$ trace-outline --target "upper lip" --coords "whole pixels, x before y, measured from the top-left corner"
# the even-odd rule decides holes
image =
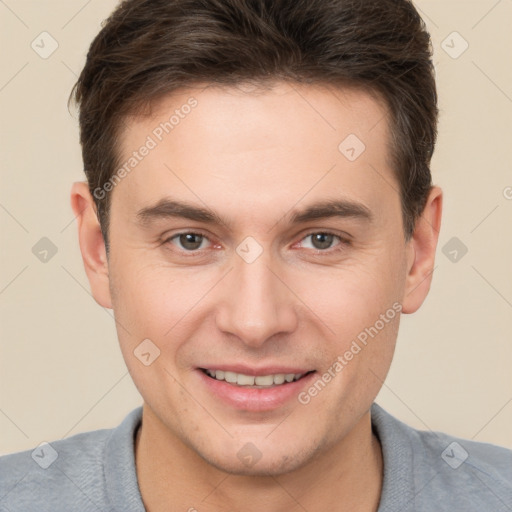
[[[312,368],[284,366],[268,366],[256,368],[254,366],[250,367],[242,364],[221,364],[217,365],[213,364],[198,367],[205,370],[220,370],[225,372],[227,371],[252,376],[262,376],[280,374],[304,374],[314,370],[310,369]]]

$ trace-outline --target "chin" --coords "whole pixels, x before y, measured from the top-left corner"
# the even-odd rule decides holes
[[[269,455],[270,447],[267,447],[260,452],[261,458],[253,463],[249,462],[243,463],[243,457],[238,454],[231,455],[227,457],[221,454],[211,453],[204,453],[198,452],[198,455],[210,465],[223,472],[233,475],[259,477],[275,477],[296,471],[310,462],[314,457],[316,450],[313,448],[309,451],[304,448],[295,447],[295,449],[280,453],[277,450]]]
[[[228,460],[204,459],[211,465],[223,472],[232,475],[240,476],[263,477],[275,477],[289,473],[298,469],[302,466],[302,462],[296,459],[292,461],[288,460],[282,461],[268,461],[264,463],[262,460],[253,466],[249,467],[243,464],[238,459],[226,461]]]

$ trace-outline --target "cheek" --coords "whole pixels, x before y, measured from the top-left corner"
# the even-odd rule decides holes
[[[113,299],[118,337],[122,354],[134,382],[141,395],[155,407],[159,408],[157,402],[164,404],[166,393],[155,392],[155,382],[160,383],[156,388],[161,391],[167,387],[179,389],[174,383],[174,365],[177,359],[177,352],[186,341],[194,325],[191,311],[200,298],[198,279],[159,265],[147,264],[145,257],[135,258],[132,253],[129,258],[117,260],[115,270],[112,274],[113,286],[116,290]],[[144,364],[141,354],[150,352],[150,365]],[[143,352],[140,347],[145,347]]]
[[[300,296],[315,314],[310,316],[317,325],[324,325],[322,345],[325,349],[326,354],[324,371],[336,374],[330,393],[323,395],[327,408],[330,402],[329,397],[336,395],[335,403],[337,408],[340,404],[352,404],[356,409],[358,403],[369,403],[378,392],[387,373],[393,356],[401,312],[400,293],[402,276],[398,259],[382,253],[366,257],[365,261],[353,262],[343,268],[333,269],[311,275],[296,276],[295,283],[300,284]]]
[[[187,313],[200,298],[204,280],[190,272],[185,272],[167,267],[160,264],[148,264],[151,258],[139,257],[132,255],[124,261],[119,261],[112,276],[115,289],[113,301],[116,314],[131,326],[133,331],[145,336],[153,335],[161,338]]]
[[[294,283],[294,290],[316,317],[324,323],[330,338],[346,341],[356,336],[365,328],[374,324],[401,296],[400,292],[402,277],[399,271],[388,266],[382,267],[378,264],[386,258],[374,258],[374,265],[353,263],[342,268],[331,268],[309,272],[304,272],[289,279]]]

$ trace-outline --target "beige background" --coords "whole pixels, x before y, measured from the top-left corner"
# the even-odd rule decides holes
[[[84,61],[85,53],[100,24],[117,2],[113,0],[81,0],[43,1],[7,0],[0,2],[2,62],[0,80],[2,186],[0,190],[1,257],[0,272],[1,331],[0,384],[0,454],[29,448],[83,431],[114,426],[141,401],[121,358],[111,312],[98,306],[90,295],[77,241],[76,227],[69,203],[70,183],[83,178],[76,118],[68,114],[66,101]],[[433,164],[434,181],[445,190],[445,210],[432,289],[427,301],[417,314],[403,317],[396,356],[389,375],[377,401],[397,417],[417,428],[445,431],[458,436],[512,447],[512,199],[512,159],[512,137],[511,0],[422,0],[416,2],[433,37],[441,110],[439,140]],[[42,59],[30,46],[43,30],[49,32],[60,46],[48,59]],[[36,258],[31,249],[42,237],[48,237],[59,251],[44,264]],[[441,250],[453,236],[467,245],[468,253],[454,264]],[[446,37],[452,55],[464,47],[458,36],[449,36],[456,30],[469,44],[469,48],[455,60],[441,46]]]

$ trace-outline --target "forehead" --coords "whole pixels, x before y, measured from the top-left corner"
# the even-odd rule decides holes
[[[331,149],[346,135],[352,133],[359,136],[365,142],[374,143],[387,140],[387,109],[383,100],[375,94],[352,87],[338,87],[323,85],[304,85],[287,82],[275,82],[258,87],[240,84],[236,86],[217,86],[210,84],[178,90],[153,103],[150,115],[126,117],[120,136],[120,155],[128,155],[146,135],[150,135],[158,145],[180,138],[197,137],[197,144],[206,144],[215,139],[217,154],[235,148],[237,152],[246,149],[252,150],[273,140],[275,145],[296,144],[305,140],[314,143],[324,137],[323,151]],[[286,132],[279,129],[284,125],[288,126]]]
[[[372,201],[372,196],[396,193],[397,186],[389,164],[387,111],[383,103],[373,96],[361,90],[285,83],[277,83],[265,90],[258,88],[205,86],[178,91],[161,99],[153,108],[151,116],[127,118],[119,142],[119,161],[130,173],[113,191],[113,200],[121,193],[130,195],[132,208],[142,208],[171,192],[196,201],[201,198],[213,205],[222,197],[223,205],[262,207],[277,200],[290,204],[298,201],[306,194],[331,193],[338,188],[340,194],[349,195]],[[382,185],[386,182],[396,184],[385,192]]]

